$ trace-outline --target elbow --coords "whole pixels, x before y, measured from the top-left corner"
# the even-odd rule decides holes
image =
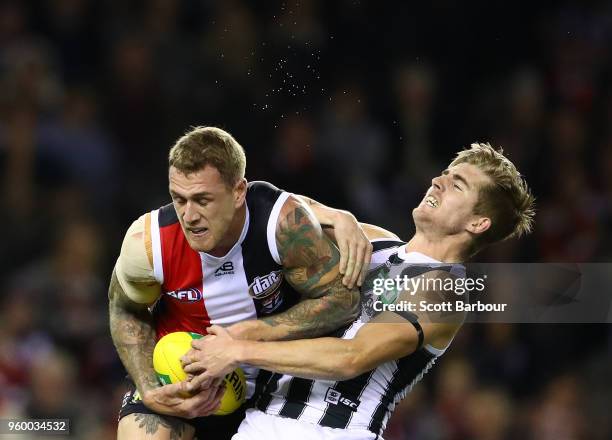
[[[347,349],[343,351],[337,364],[335,370],[335,380],[347,380],[352,379],[368,371],[368,366],[363,352],[353,340],[348,340]]]
[[[366,371],[363,363],[361,357],[357,354],[352,354],[345,357],[340,366],[338,364],[336,379],[341,381],[348,380],[352,379],[362,374]]]
[[[349,362],[344,365],[341,369],[339,374],[340,378],[336,380],[338,380],[343,381],[352,379],[360,375],[361,373],[359,368],[353,362]]]

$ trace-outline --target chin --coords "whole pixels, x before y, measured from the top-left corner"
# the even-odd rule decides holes
[[[426,211],[427,210],[423,208],[425,207],[417,206],[419,207],[414,208],[412,212],[413,219],[415,223],[415,224],[421,222],[425,221],[430,222],[432,217],[430,212]]]
[[[211,251],[214,247],[214,243],[209,243],[208,241],[204,241],[202,242],[198,241],[188,240],[188,243],[193,250],[199,252],[207,252]]]
[[[427,231],[431,232],[440,230],[440,225],[436,222],[439,221],[432,214],[432,213],[424,209],[417,208],[413,210],[413,219],[416,230]]]

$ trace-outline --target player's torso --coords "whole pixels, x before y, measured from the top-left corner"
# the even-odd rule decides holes
[[[387,362],[357,377],[346,381],[312,380],[297,378],[288,375],[274,374],[270,375],[263,394],[257,403],[259,409],[269,414],[298,419],[306,422],[339,429],[366,429],[378,435],[382,433],[391,414],[398,403],[433,365],[435,361],[443,352],[427,344],[415,352],[400,359]],[[414,277],[434,267],[447,270],[462,277],[463,268],[458,265],[440,265],[435,260],[427,261],[425,255],[414,253],[406,253],[404,248],[390,242],[373,242],[375,250],[372,259],[371,276],[393,278],[407,273]],[[331,336],[347,339],[353,338],[359,330],[364,325],[374,316],[372,303],[375,299],[367,280],[362,289],[362,313],[360,318],[347,327],[339,330]],[[382,299],[376,296],[377,300],[393,302],[395,298]]]
[[[155,276],[162,286],[162,294],[155,306],[156,331],[158,339],[168,333],[176,331],[191,331],[205,334],[207,327],[214,324],[226,326],[241,321],[284,311],[297,301],[297,293],[284,281],[282,270],[275,246],[275,229],[278,212],[289,195],[264,182],[249,183],[246,200],[247,208],[246,219],[239,240],[225,256],[217,257],[195,251],[189,246],[172,205],[167,205],[151,213],[151,234]]]

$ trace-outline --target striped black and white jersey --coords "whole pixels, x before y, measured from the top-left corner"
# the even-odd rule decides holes
[[[443,351],[426,344],[413,353],[400,359],[381,364],[375,369],[349,380],[341,381],[303,379],[276,373],[267,373],[267,382],[262,395],[256,405],[258,409],[268,414],[291,418],[310,423],[339,429],[367,429],[377,435],[381,435],[395,407],[434,364]],[[458,277],[465,277],[465,268],[458,264],[444,264],[425,255],[415,252],[406,252],[404,246],[396,242],[394,246],[379,250],[373,254],[372,262],[375,267],[370,273],[393,278],[397,275],[416,276],[431,270],[444,270]],[[360,317],[348,327],[339,330],[333,335],[345,339],[351,339],[372,317],[373,292],[366,281],[362,290],[362,312]]]

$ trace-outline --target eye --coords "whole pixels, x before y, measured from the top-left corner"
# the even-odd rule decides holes
[[[176,197],[172,197],[173,202],[178,204],[181,205],[185,203],[185,199],[181,198],[182,197],[178,197],[174,196]]]
[[[460,191],[462,191],[462,189],[458,184],[454,184],[454,187],[458,189]]]

